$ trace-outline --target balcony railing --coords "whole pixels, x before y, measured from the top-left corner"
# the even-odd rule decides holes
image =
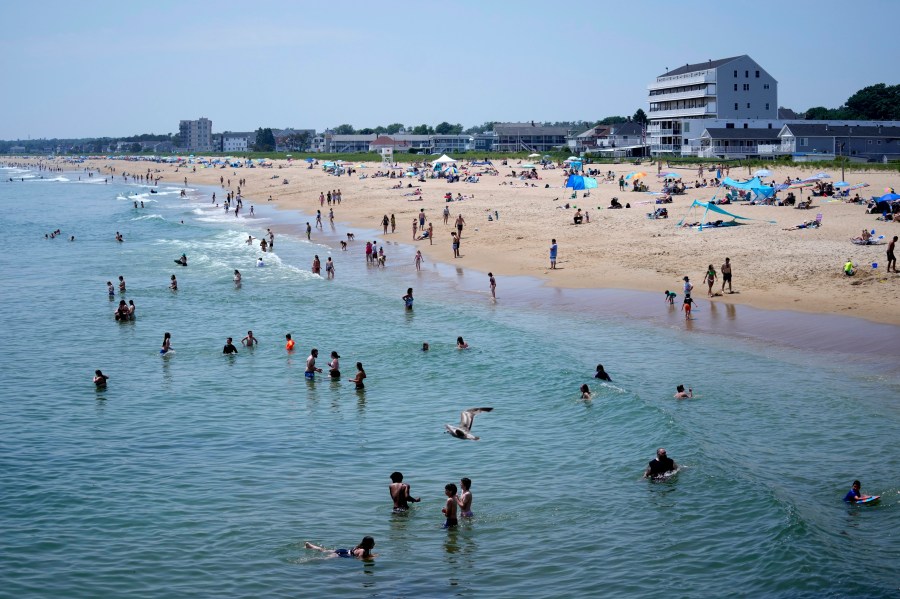
[[[701,98],[710,96],[711,97],[717,95],[713,92],[709,91],[708,87],[703,89],[653,95],[649,95],[649,101],[653,102],[672,101],[677,100]]]
[[[684,108],[665,110],[649,110],[648,117],[656,120],[670,118],[675,118],[699,116],[704,116],[708,115],[713,116],[717,113],[715,105],[704,106],[691,108]]]
[[[675,151],[676,146],[669,144],[651,144],[650,149],[652,153],[670,153]]]
[[[673,135],[674,130],[670,128],[666,129],[659,127],[654,128],[653,126],[649,126],[647,131],[648,135],[657,136],[661,137],[662,136],[669,136]]]
[[[660,76],[655,83],[648,85],[648,90],[662,89],[669,87],[682,86],[716,82],[716,73],[713,69],[712,71],[696,72],[673,76]]]

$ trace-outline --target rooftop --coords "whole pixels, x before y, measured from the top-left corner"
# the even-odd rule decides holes
[[[720,66],[742,57],[746,55],[744,55],[708,61],[707,62],[692,64],[687,64],[662,74],[657,77],[662,77],[679,75],[716,68]]]
[[[865,137],[896,138],[900,137],[900,126],[869,126],[816,124],[798,123],[784,125],[794,136],[811,137],[846,137],[850,136]]]

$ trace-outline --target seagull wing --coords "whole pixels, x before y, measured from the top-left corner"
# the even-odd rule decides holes
[[[490,407],[483,407],[481,408],[473,408],[465,410],[461,412],[460,423],[459,428],[470,431],[474,422],[474,416],[480,413],[489,412],[494,409]]]

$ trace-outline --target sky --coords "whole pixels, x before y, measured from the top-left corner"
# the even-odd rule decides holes
[[[71,138],[177,132],[179,119],[211,118],[214,132],[255,130],[259,127],[323,129],[347,123],[359,128],[395,123],[435,125],[443,121],[471,126],[490,121],[548,121],[597,120],[610,115],[631,116],[638,107],[647,110],[647,87],[657,75],[684,64],[748,54],[779,82],[779,105],[802,111],[812,106],[838,107],[858,89],[877,83],[900,84],[899,0],[707,2],[569,0],[558,4],[544,0],[341,1],[181,2],[40,1],[0,3],[0,82],[0,139]]]

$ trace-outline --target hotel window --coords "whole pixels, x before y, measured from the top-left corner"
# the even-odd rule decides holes
[[[745,91],[749,91],[750,87],[749,84],[743,84],[743,90]]]
[[[769,84],[764,84],[763,88],[767,90],[768,88],[769,90]]]
[[[734,91],[738,91],[738,84],[734,84]]]
[[[750,108],[750,104],[749,102],[746,104],[746,108],[748,109]]]
[[[735,103],[734,106],[734,110],[738,110],[739,108],[739,107],[738,103]]]
[[[765,104],[765,109],[768,111],[770,108],[770,104],[768,103]],[[770,126],[771,128],[771,125]]]
[[[804,147],[808,145],[808,138],[799,138],[799,145]]]
[[[737,78],[738,76],[738,71],[736,70],[734,70],[734,78]]]
[[[745,70],[745,78],[749,78],[749,70]]]
[[[756,78],[760,78],[760,71],[758,70],[755,71],[755,76]]]
[[[881,145],[882,144],[882,140],[878,140],[877,143],[877,145]]]

